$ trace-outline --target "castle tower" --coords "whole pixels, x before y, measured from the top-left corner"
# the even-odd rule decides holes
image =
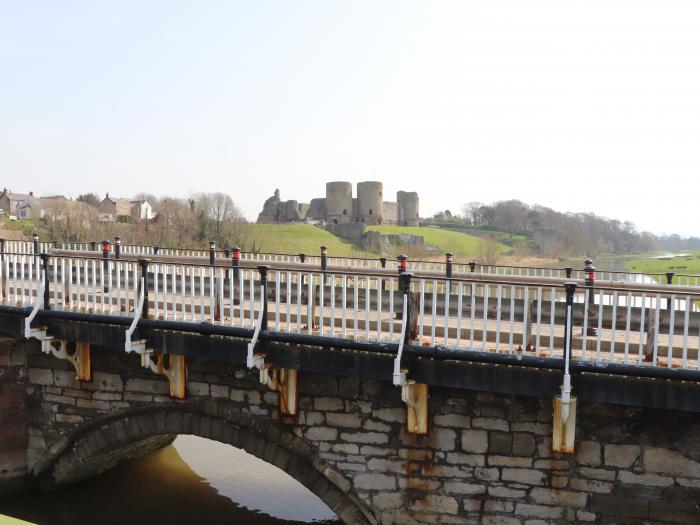
[[[412,226],[417,227],[419,224],[419,200],[417,192],[411,192],[399,191],[397,194],[397,205],[398,209],[397,214],[397,220],[399,225],[404,226]]]
[[[360,221],[370,225],[382,224],[383,220],[383,186],[382,182],[374,181],[366,181],[357,183],[358,215]]]
[[[325,201],[326,209],[326,218],[329,224],[347,223],[351,221],[352,217],[352,185],[348,182],[336,181],[326,183],[326,197]]]

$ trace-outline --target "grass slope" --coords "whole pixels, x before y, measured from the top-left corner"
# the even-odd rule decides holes
[[[657,258],[642,258],[629,261],[625,263],[627,269],[637,272],[665,274],[667,272],[672,272],[676,274],[692,274],[690,275],[700,274],[700,252],[693,252],[686,256],[659,259]],[[663,275],[655,279],[661,282],[666,282],[665,277]],[[678,279],[674,277],[674,282],[679,283]]]
[[[451,252],[457,255],[478,255],[480,252],[480,248],[482,240],[478,237],[450,230],[425,227],[380,226],[369,226],[367,230],[375,230],[383,233],[392,235],[405,234],[419,235],[424,237],[426,244],[435,246],[439,249],[441,253]],[[508,249],[504,246],[501,251],[505,251]]]
[[[321,245],[327,246],[331,256],[359,256],[376,257],[376,255],[358,249],[348,242],[340,239],[332,234],[313,225],[297,224],[250,224],[250,242],[255,241],[255,249],[264,252],[287,253],[303,253],[315,255],[319,254]]]

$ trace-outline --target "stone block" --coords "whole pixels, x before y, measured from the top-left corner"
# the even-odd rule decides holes
[[[517,468],[502,468],[501,479],[504,481],[511,481],[524,484],[525,485],[544,485],[545,477],[544,473],[536,470]]]
[[[483,516],[481,523],[483,525],[522,525],[522,523],[519,519],[512,517],[502,516]]]
[[[536,487],[530,492],[530,496],[536,503],[572,507],[585,507],[587,502],[587,495],[583,493],[563,490],[556,490],[538,487]]]
[[[457,500],[452,497],[433,494],[428,494],[421,498],[411,501],[408,508],[412,510],[424,510],[429,509],[432,514],[457,514],[459,510],[459,504]]]
[[[460,428],[464,429],[469,427],[469,417],[459,414],[448,414],[446,415],[438,415],[434,416],[433,420],[434,426],[454,428]]]
[[[197,396],[209,396],[210,394],[209,383],[190,381],[187,384],[188,395]]]
[[[341,411],[344,409],[344,405],[343,400],[338,398],[323,397],[319,397],[314,399],[314,406],[315,410],[324,411]]]
[[[333,428],[323,427],[312,427],[306,430],[305,435],[306,439],[313,441],[336,441],[338,433],[337,429]]]
[[[576,462],[581,465],[597,467],[601,465],[601,447],[599,443],[595,441],[582,441],[577,444],[576,457],[575,455]]]
[[[579,521],[586,522],[595,522],[597,518],[595,514],[590,512],[580,510],[576,512],[576,517]]]
[[[599,480],[593,480],[577,478],[573,478],[570,480],[571,488],[591,493],[601,493],[606,494],[611,492],[613,488],[613,483]]]
[[[487,456],[487,461],[489,466],[501,466],[514,467],[527,468],[533,466],[533,460],[530,458],[506,456],[494,455],[492,456]]]
[[[513,434],[512,451],[512,455],[519,456],[531,457],[534,455],[536,448],[535,438],[531,435],[525,433],[517,432]]]
[[[230,388],[225,385],[210,385],[210,390],[212,398],[216,398],[223,399],[229,398],[230,392]]]
[[[168,385],[166,380],[157,380],[137,378],[132,378],[127,380],[125,387],[127,391],[132,392],[156,394],[168,394]]]
[[[454,430],[443,428],[433,428],[430,433],[432,443],[435,449],[442,451],[451,451],[455,449],[457,434]]]
[[[472,420],[471,426],[476,429],[495,430],[499,430],[504,432],[508,432],[509,430],[508,422],[504,419],[483,417],[479,417]]]
[[[102,372],[96,372],[98,371],[92,373],[92,388],[100,391],[117,392],[123,391],[124,387],[124,383],[120,375],[112,373]]]
[[[649,508],[649,519],[673,523],[681,523],[687,525],[691,525],[700,524],[700,506],[695,501],[650,501]]]
[[[529,504],[521,503],[517,503],[515,510],[515,515],[521,516],[532,517],[547,519],[557,519],[561,517],[563,513],[563,508],[541,505]]]
[[[466,452],[470,452],[479,454],[488,452],[488,433],[483,430],[464,430],[461,434],[461,448]]]
[[[615,481],[617,474],[615,470],[610,470],[598,469],[583,467],[579,467],[576,472],[580,476],[587,478],[594,479],[602,481]]]
[[[649,504],[648,500],[641,498],[628,498],[610,495],[596,494],[592,496],[590,511],[601,514],[604,518],[611,517],[642,518],[648,518],[649,508]]]
[[[494,500],[488,500],[484,502],[484,512],[507,513],[513,512],[514,508],[514,503],[510,501]]]
[[[385,423],[378,422],[373,420],[367,420],[363,422],[362,427],[366,430],[381,432],[391,432],[391,426]]]
[[[402,423],[402,424],[406,422],[406,410],[402,408],[385,408],[381,409],[377,409],[373,411],[373,417],[389,423]]]
[[[700,478],[700,463],[696,462],[676,451],[663,448],[646,447],[644,453],[643,464],[645,471],[673,474],[671,475],[693,478]]]
[[[444,489],[447,494],[470,495],[480,495],[486,493],[486,486],[482,484],[455,481],[453,482],[446,482],[444,485]]]
[[[49,369],[30,368],[28,373],[29,381],[32,383],[40,385],[54,385],[53,371]]]
[[[455,464],[475,466],[481,467],[485,466],[485,459],[483,455],[471,454],[459,453],[455,452],[447,453],[447,464]]]
[[[488,488],[488,494],[491,496],[500,498],[519,499],[526,497],[526,491],[521,489],[509,488],[510,487],[490,485]]]
[[[610,466],[622,468],[628,468],[632,467],[639,457],[641,450],[639,445],[616,445],[612,444],[604,446],[604,462],[606,466]]]
[[[385,434],[373,432],[358,432],[356,433],[342,433],[340,437],[342,440],[354,443],[375,444],[384,444],[389,442],[389,436]]]
[[[655,474],[650,474],[646,473],[642,474],[638,474],[627,471],[620,471],[618,477],[619,481],[626,484],[631,484],[661,487],[670,487],[675,483],[672,477],[662,476]]]
[[[350,413],[328,413],[326,416],[326,423],[331,426],[337,427],[348,428],[360,428],[362,425],[362,420],[358,414]]]
[[[493,431],[489,433],[488,442],[489,440],[488,450],[489,454],[506,455],[510,455],[512,448],[513,435],[507,432]]]
[[[396,479],[391,476],[380,474],[360,474],[354,477],[353,483],[356,488],[367,490],[396,490]]]
[[[383,492],[372,496],[372,500],[374,507],[380,510],[397,509],[403,506],[403,495],[400,493],[391,493]]]

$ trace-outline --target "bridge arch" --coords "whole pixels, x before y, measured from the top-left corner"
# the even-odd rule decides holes
[[[193,435],[227,444],[246,451],[260,459],[278,467],[315,494],[348,525],[375,525],[378,521],[372,512],[352,491],[350,481],[317,457],[317,450],[303,439],[278,422],[257,418],[234,407],[212,401],[204,404],[160,406],[127,410],[84,424],[44,453],[35,466],[33,476],[38,485],[48,487],[67,485],[111,468],[117,461],[126,458],[128,454],[119,455],[119,451],[139,446],[140,450],[152,449],[159,444],[153,439],[160,436],[165,438],[183,434]]]

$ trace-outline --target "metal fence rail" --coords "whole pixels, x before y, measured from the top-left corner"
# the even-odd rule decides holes
[[[571,320],[567,325],[567,287],[561,282],[522,282],[499,276],[487,279],[463,275],[451,278],[405,274],[369,273],[357,270],[253,266],[226,267],[203,264],[140,260],[118,260],[96,257],[17,253],[3,253],[0,265],[0,301],[5,305],[28,307],[40,301],[45,309],[91,314],[133,317],[143,282],[145,318],[248,328],[254,328],[263,308],[268,331],[381,343],[399,343],[404,312],[402,284],[408,296],[407,329],[410,344],[456,350],[556,358],[563,358],[568,326],[571,331],[571,359],[595,363],[622,363],[645,367],[700,369],[698,359],[700,344],[700,292],[696,288],[651,284],[578,286],[570,292]]]

